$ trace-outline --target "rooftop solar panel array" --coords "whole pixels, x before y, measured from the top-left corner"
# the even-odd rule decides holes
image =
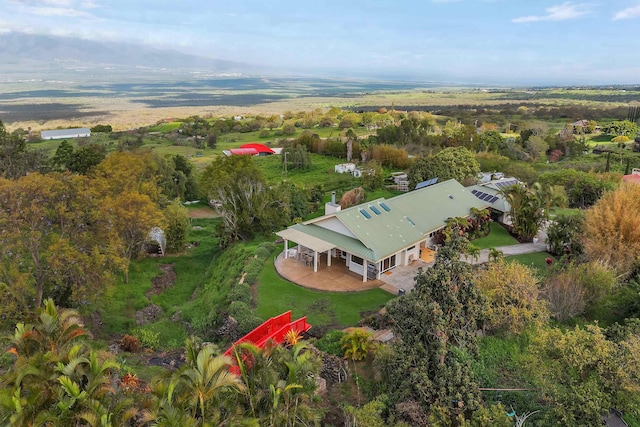
[[[472,192],[476,197],[483,201],[485,201],[492,204],[500,198],[490,194],[479,191],[474,189]]]
[[[514,179],[510,180],[495,182],[496,187],[497,187],[500,189],[510,186],[518,184],[520,182],[517,180]]]
[[[438,182],[438,177],[437,177],[430,179],[417,184],[415,189],[419,189],[433,185]]]

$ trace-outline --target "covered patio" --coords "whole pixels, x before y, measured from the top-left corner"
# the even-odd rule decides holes
[[[281,252],[275,259],[275,267],[280,276],[296,284],[309,288],[324,291],[334,291],[351,292],[379,288],[385,284],[382,280],[370,279],[366,281],[362,281],[362,276],[349,270],[346,265],[345,261],[339,258],[332,258],[331,264],[327,266],[327,253],[319,253],[317,259],[316,270],[315,272],[312,257],[285,257],[285,252]]]
[[[419,259],[406,266],[399,266],[385,273],[381,274],[380,279],[370,279],[364,282],[359,274],[349,271],[344,260],[333,258],[331,265],[327,267],[326,254],[320,254],[316,273],[310,264],[301,258],[285,257],[283,252],[276,257],[274,264],[279,275],[285,279],[304,287],[321,291],[342,292],[354,292],[378,288],[385,290],[397,296],[401,288],[407,293],[414,288],[414,278],[420,268],[426,269],[431,266],[434,262],[425,262]]]

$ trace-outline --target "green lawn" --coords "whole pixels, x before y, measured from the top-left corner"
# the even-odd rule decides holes
[[[551,256],[546,252],[537,252],[535,253],[509,256],[505,257],[505,261],[515,261],[533,268],[540,274],[542,274],[546,271],[548,267],[546,263],[546,258]]]
[[[342,159],[314,154],[311,154],[312,161],[312,165],[310,169],[290,169],[285,173],[282,163],[282,156],[271,156],[253,157],[264,174],[268,182],[280,182],[286,179],[299,185],[310,186],[322,184],[326,190],[341,189],[350,189],[360,185],[360,180],[347,173],[344,174],[336,173],[334,168],[336,164],[345,163]]]
[[[258,281],[256,314],[264,320],[290,310],[295,318],[307,315],[308,322],[317,327],[324,326],[344,327],[356,325],[361,318],[361,313],[379,309],[395,296],[380,289],[375,289],[367,291],[346,293],[342,292],[322,292],[309,290],[282,279],[276,272],[271,258],[259,276]]]
[[[557,208],[552,208],[549,213],[550,218],[553,218],[559,215],[572,216],[579,216],[583,214],[583,213],[580,209],[574,208],[561,208],[555,207]]]
[[[481,249],[485,249],[511,245],[520,243],[508,233],[506,229],[499,224],[495,222],[490,222],[490,234],[484,237],[473,240],[471,243],[475,246]]]

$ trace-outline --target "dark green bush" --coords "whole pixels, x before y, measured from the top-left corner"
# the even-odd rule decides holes
[[[329,332],[323,337],[318,340],[315,345],[318,349],[326,353],[334,355],[340,357],[344,357],[344,350],[340,342],[341,338],[346,335],[343,331],[339,330],[334,330]]]
[[[252,295],[251,286],[246,283],[239,283],[234,285],[228,295],[228,300],[231,304],[235,301],[239,301],[244,303],[250,305],[252,301]]]
[[[263,242],[257,247],[259,248],[263,248],[267,250],[270,254],[274,253],[276,249],[276,247],[273,243],[269,242]]]
[[[249,305],[243,302],[239,301],[235,301],[230,304],[228,311],[231,316],[236,319],[238,323],[238,327],[239,331],[242,335],[246,334],[261,324],[262,320],[254,315]]]
[[[267,259],[271,254],[268,249],[260,247],[259,246],[256,250],[255,255],[260,259]]]
[[[245,266],[243,270],[245,274],[244,282],[250,285],[254,284],[259,274],[263,268],[265,263],[265,260],[261,258],[252,258]]]

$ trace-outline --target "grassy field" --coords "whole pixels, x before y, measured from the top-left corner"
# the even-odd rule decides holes
[[[473,240],[471,244],[481,249],[485,249],[518,244],[518,241],[510,235],[506,229],[496,222],[490,222],[490,234],[484,237]]]
[[[283,279],[276,273],[272,258],[262,271],[258,278],[256,314],[260,317],[266,319],[291,309],[294,317],[307,316],[308,322],[317,327],[330,327],[337,328],[355,325],[362,318],[362,314],[378,310],[394,297],[389,293],[380,289],[352,293],[336,292],[322,292],[314,291],[301,287]]]
[[[505,261],[515,261],[520,263],[531,267],[539,273],[537,274],[542,274],[546,271],[548,267],[546,263],[546,258],[551,256],[546,252],[537,252],[535,253],[525,254],[509,256],[505,257]]]

